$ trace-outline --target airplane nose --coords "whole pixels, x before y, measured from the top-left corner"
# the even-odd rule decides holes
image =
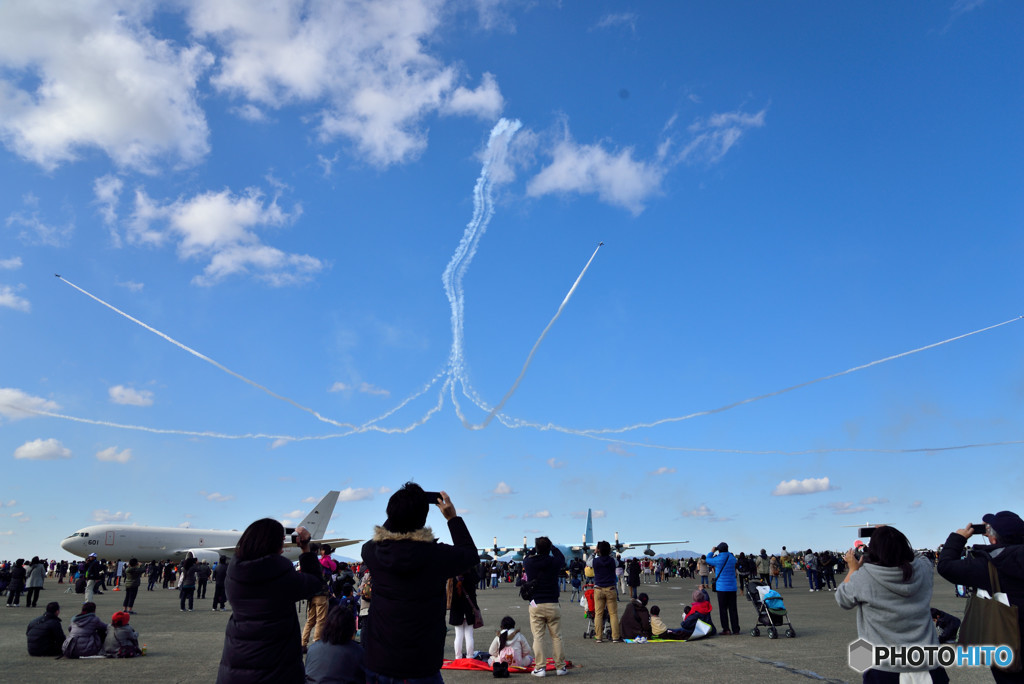
[[[66,540],[62,540],[61,544],[61,548],[65,550],[66,551],[70,551],[70,542],[73,541],[69,538],[64,539]]]

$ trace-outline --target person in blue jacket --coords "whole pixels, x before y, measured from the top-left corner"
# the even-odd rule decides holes
[[[707,554],[707,563],[714,568],[716,577],[715,588],[720,611],[720,620],[723,626],[721,635],[740,634],[737,604],[737,585],[735,568],[736,558],[729,552],[727,543],[723,542],[712,549],[711,553]]]

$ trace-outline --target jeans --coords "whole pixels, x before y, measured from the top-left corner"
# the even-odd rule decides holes
[[[560,635],[560,608],[558,603],[542,603],[529,606],[531,629],[534,637],[533,646],[535,657],[535,669],[546,669],[547,658],[544,648],[544,631],[550,633],[553,645],[553,656],[556,668],[561,669],[565,667],[565,660],[562,639]]]
[[[498,588],[498,575],[495,574],[491,576],[492,588]]]
[[[781,572],[782,573],[783,583],[784,588],[793,588],[792,577],[793,579],[793,572],[792,568],[786,568],[784,567]]]
[[[820,579],[818,576],[818,571],[813,569],[808,568],[806,571],[810,589],[812,590],[816,590],[820,589]]]
[[[619,629],[619,623],[617,611],[617,595],[615,587],[597,587],[594,594],[595,606],[595,634],[598,639],[603,638],[604,612],[607,607],[611,627],[613,640],[617,640],[620,638]]]

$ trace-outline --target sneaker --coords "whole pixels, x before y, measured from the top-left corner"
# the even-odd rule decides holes
[[[620,637],[619,639],[612,639],[612,643],[623,643],[623,641]]]
[[[595,638],[594,641],[596,643],[603,643],[603,639],[601,638]]]
[[[546,670],[542,669],[534,669],[531,673],[533,676],[538,677],[545,677],[546,675]]]
[[[563,666],[563,667],[556,669],[555,672],[556,676],[561,676],[569,674],[567,668]]]
[[[189,608],[187,612],[193,612],[193,609],[191,608]]]

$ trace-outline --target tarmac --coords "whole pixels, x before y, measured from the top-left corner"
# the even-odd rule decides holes
[[[854,611],[839,609],[833,591],[810,592],[804,574],[794,576],[794,589],[780,589],[797,637],[787,639],[782,628],[777,639],[769,639],[763,626],[759,638],[749,634],[757,619],[751,603],[737,597],[742,634],[709,638],[692,642],[632,644],[600,643],[583,637],[587,622],[581,607],[564,591],[561,603],[561,631],[566,657],[573,665],[567,681],[755,682],[796,684],[811,681],[835,683],[861,681],[860,675],[848,666],[848,645],[857,639]],[[80,659],[33,658],[27,655],[25,632],[28,622],[42,613],[46,602],[58,600],[65,632],[81,604],[81,595],[63,593],[66,587],[48,578],[36,609],[0,607],[0,680],[7,681],[115,681],[124,678],[154,682],[213,682],[216,678],[229,613],[211,611],[213,587],[211,582],[206,599],[196,601],[194,612],[180,612],[176,590],[139,591],[131,621],[147,648],[147,656],[131,659]],[[504,582],[497,588],[477,592],[485,626],[475,631],[475,650],[487,651],[502,617],[510,614],[530,640],[528,605],[519,598],[518,589]],[[642,585],[652,604],[660,606],[663,620],[671,627],[680,622],[681,612],[698,582],[688,579],[673,579],[663,583]],[[936,574],[932,605],[961,618],[966,601],[955,596],[954,587]],[[109,590],[96,598],[98,616],[108,624],[112,614],[121,608],[123,593]],[[946,668],[953,682],[992,682],[988,668]],[[488,672],[442,670],[444,681],[459,684],[493,679]],[[449,630],[445,656],[453,657],[453,630]],[[712,593],[715,625],[720,629],[717,601]],[[513,678],[533,681],[529,674],[512,674]]]

